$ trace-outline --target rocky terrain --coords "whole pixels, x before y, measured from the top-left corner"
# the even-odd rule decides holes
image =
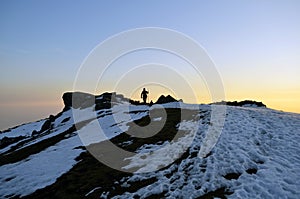
[[[282,112],[266,108],[264,104],[255,102],[220,103],[208,105],[186,104],[169,96],[160,98],[151,106],[145,105],[115,93],[105,93],[98,96],[77,92],[63,94],[64,109],[56,115],[9,129],[0,133],[0,198],[296,198],[300,196],[300,151],[299,147],[300,137],[300,115]],[[219,117],[223,122],[218,122]]]

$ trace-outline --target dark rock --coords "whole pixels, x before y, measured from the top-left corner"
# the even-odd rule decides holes
[[[43,132],[49,130],[50,130],[51,126],[51,121],[48,119],[47,119],[42,126],[40,131],[38,132]]]
[[[124,96],[120,94],[116,94],[115,92],[110,93],[106,92],[100,95],[96,96],[95,96],[91,94],[80,92],[68,92],[63,94],[63,99],[65,107],[64,106],[64,111],[68,110],[72,107],[76,109],[78,108],[83,109],[95,105],[95,110],[107,109],[112,107],[114,105],[121,102],[122,101],[128,101],[130,100],[124,97]]]
[[[13,143],[17,142],[27,137],[23,136],[13,137],[5,137],[7,136],[3,137],[0,141],[0,149],[4,148],[8,146]]]
[[[257,173],[257,169],[255,168],[249,168],[251,169],[247,169],[246,172],[249,174],[256,174]]]
[[[57,117],[57,116],[50,115],[48,119],[47,117],[47,119],[42,126],[39,132],[36,133],[42,133],[42,132],[50,130],[52,128],[52,124],[55,120]]]
[[[115,98],[116,97],[115,93],[106,93],[108,92],[104,93],[96,97],[95,104],[96,104],[95,109],[96,110],[107,109],[111,108],[111,103],[112,101],[116,101]]]
[[[63,119],[61,123],[64,123],[70,120],[70,117],[66,118],[64,120]]]
[[[149,104],[149,106],[152,106],[153,105],[153,101],[151,100]]]
[[[223,177],[228,180],[237,179],[240,177],[241,173],[229,173],[224,176]]]
[[[6,182],[7,182],[15,178],[16,177],[8,177],[10,178],[6,178],[5,181]]]
[[[63,94],[63,98],[62,96],[65,105],[65,109],[67,109],[71,107],[76,108],[74,109],[81,108],[86,108],[92,106],[94,103],[95,105],[95,96],[87,93],[79,92],[68,92]]]
[[[171,96],[169,95],[167,96],[161,95],[157,101],[156,100],[155,104],[162,104],[172,102],[179,102]]]
[[[222,105],[237,106],[244,107],[242,106],[258,107],[266,107],[266,105],[261,102],[258,102],[250,100],[246,100],[238,102],[236,101],[230,102],[224,101],[212,103],[212,104],[217,105]]]
[[[68,110],[72,107],[76,109],[78,108],[83,109],[95,105],[95,110],[108,109],[117,104],[123,101],[126,101],[134,105],[139,105],[143,104],[139,101],[132,100],[124,97],[124,96],[120,94],[116,94],[115,92],[110,93],[106,92],[100,95],[96,96],[87,93],[79,92],[68,92],[63,94],[63,100],[65,107],[64,106],[64,111]],[[160,96],[156,103],[156,104],[160,104],[172,102],[179,102],[171,96],[170,95],[166,96],[162,95],[163,96]],[[151,105],[155,104],[152,101]]]
[[[198,198],[205,199],[219,198],[224,199],[229,198],[226,196],[231,195],[234,193],[227,188],[223,187],[220,188],[214,191],[209,192]]]
[[[31,134],[31,136],[36,136],[40,133],[38,131],[34,130],[33,130]]]
[[[134,100],[129,100],[129,103],[133,105],[141,105],[142,103],[140,101]]]
[[[64,93],[63,96],[62,96],[65,107],[72,107],[72,93],[70,92],[66,92],[68,93]]]
[[[50,115],[48,119],[51,121],[49,122],[54,122],[55,120],[55,116],[51,115]]]

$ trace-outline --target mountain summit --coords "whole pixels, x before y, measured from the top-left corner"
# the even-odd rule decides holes
[[[300,194],[300,156],[300,133],[300,114],[288,113],[257,106],[234,106],[226,103],[206,105],[186,104],[169,96],[160,97],[154,106],[143,105],[115,93],[104,93],[97,96],[79,92],[68,92],[63,95],[64,110],[56,115],[9,129],[0,133],[0,198],[143,198],[298,198]],[[217,122],[218,117],[224,117],[224,123]],[[225,110],[224,114],[220,114],[218,110]]]

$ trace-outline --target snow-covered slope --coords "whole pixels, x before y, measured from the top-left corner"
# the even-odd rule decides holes
[[[106,104],[112,99],[106,95],[97,96],[96,105],[85,104],[85,95],[81,94],[81,102],[75,106],[70,103],[70,99],[64,98],[66,106],[63,112],[45,119],[10,129],[0,134],[0,198],[24,197],[29,198],[177,198],[295,198],[299,198],[300,191],[300,115],[296,114],[277,111],[265,108],[219,106],[213,105],[191,105],[177,102],[149,107],[145,105],[132,105],[120,96],[115,98],[111,105]],[[212,119],[212,110],[226,108],[225,122],[220,131],[212,135],[210,129],[219,130],[218,123]],[[125,157],[114,153],[108,147],[111,142],[115,146],[134,155]],[[106,158],[120,161],[120,172],[103,159]],[[153,130],[154,135],[150,137],[142,137],[143,134],[152,133]],[[97,153],[93,157],[88,151]]]
[[[252,109],[228,107],[226,121],[223,131],[219,140],[208,157],[204,158],[199,158],[195,155],[200,148],[203,140],[203,136],[207,123],[201,124],[188,152],[180,162],[160,171],[146,174],[136,174],[126,180],[123,186],[127,186],[128,182],[134,182],[143,179],[157,178],[156,182],[148,186],[144,187],[133,193],[126,192],[121,195],[121,198],[128,198],[138,194],[140,197],[145,198],[154,193],[165,197],[176,198],[196,198],[207,194],[216,190],[222,190],[227,191],[228,198],[299,198],[300,194],[300,157],[299,153],[300,129],[300,116],[296,114],[286,113],[265,109]],[[143,159],[134,158],[128,166],[136,166],[136,164],[144,164],[147,166],[155,161],[163,161],[159,158],[150,156]],[[192,122],[185,122],[186,126],[186,130],[193,130],[193,126],[198,126]],[[191,138],[187,134],[180,142]],[[152,146],[154,151],[156,146]]]

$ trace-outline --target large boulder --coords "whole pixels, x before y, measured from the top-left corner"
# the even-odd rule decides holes
[[[76,108],[74,109],[81,108],[86,108],[91,106],[95,104],[95,96],[87,93],[79,92],[66,92],[68,93],[64,93],[62,98],[63,98],[64,103],[65,107],[65,109],[67,109],[71,107]]]
[[[179,102],[171,96],[169,95],[167,96],[161,95],[155,103],[156,104],[162,104],[172,102]]]
[[[98,110],[111,108],[112,104],[112,100],[114,100],[116,95],[115,93],[110,93],[106,92],[98,96],[96,96],[96,99],[95,104],[96,102],[95,110]]]
[[[63,94],[63,99],[65,107],[64,110],[68,110],[72,107],[76,109],[78,108],[82,109],[96,105],[95,110],[107,109],[110,108],[115,105],[130,100],[121,95],[122,94],[117,94],[114,92],[110,93],[106,92],[100,95],[95,96],[95,95],[90,94],[81,92],[68,92]]]

